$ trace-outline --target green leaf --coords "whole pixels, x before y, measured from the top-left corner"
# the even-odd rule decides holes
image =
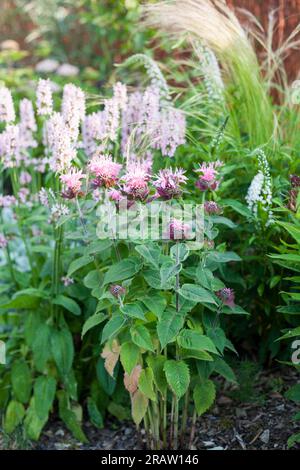
[[[98,428],[98,429],[102,429],[104,426],[103,418],[101,413],[98,408],[96,402],[90,397],[88,397],[87,403],[87,407],[89,415],[90,420],[94,426]]]
[[[298,433],[296,433],[289,437],[288,442],[287,440],[288,446],[289,449],[295,445],[293,444],[300,443],[300,432]]]
[[[116,417],[119,421],[130,420],[131,416],[130,412],[128,408],[128,407],[121,405],[115,402],[111,401],[108,405],[107,410],[112,416]]]
[[[121,311],[124,315],[132,318],[136,318],[140,319],[145,320],[145,317],[144,312],[142,308],[139,303],[134,303],[130,304],[127,304],[120,308]]]
[[[234,372],[230,366],[222,359],[220,358],[216,358],[214,362],[214,371],[216,372],[222,376],[227,380],[234,383],[238,383]]]
[[[176,396],[178,400],[185,394],[188,388],[190,381],[190,377],[189,370],[187,364],[183,361],[167,360],[164,365],[164,369],[166,376],[167,382],[172,391]]]
[[[132,277],[140,270],[141,266],[141,262],[136,257],[132,257],[123,260],[111,266],[106,273],[104,279],[103,285],[116,282],[116,281],[120,281]]]
[[[175,340],[176,336],[183,326],[184,322],[184,316],[176,311],[175,309],[168,308],[164,313],[161,320],[157,324],[157,332],[160,342],[162,350],[169,343]]]
[[[136,345],[146,350],[150,350],[150,351],[154,352],[154,349],[152,341],[150,334],[148,330],[145,326],[141,325],[137,325],[132,327],[131,326],[130,332],[132,340]]]
[[[67,375],[70,371],[72,366],[74,355],[74,349],[73,340],[72,336],[70,332],[67,328],[64,328],[60,330],[53,329],[51,336],[51,348],[52,354],[61,376],[63,377]]]
[[[207,379],[200,384],[196,384],[195,389],[194,387],[193,397],[197,414],[200,416],[208,410],[213,404],[215,400],[216,394],[215,385],[211,380]]]
[[[300,255],[299,255],[295,253],[283,253],[285,254],[275,255],[267,255],[273,259],[277,259],[286,261],[294,263],[300,263]]]
[[[92,328],[98,325],[103,322],[106,318],[106,315],[102,312],[101,312],[93,315],[86,320],[83,326],[81,335],[82,337]]]
[[[122,344],[120,352],[120,360],[125,372],[130,375],[130,374],[132,370],[137,364],[139,360],[140,355],[140,351],[138,346],[131,342],[126,342]]]
[[[148,285],[154,289],[161,289],[161,284],[160,273],[158,269],[149,268],[147,269],[143,269],[143,274],[144,278]]]
[[[293,386],[285,393],[285,397],[290,400],[297,402],[300,402],[300,384],[297,384]]]
[[[102,333],[101,344],[103,344],[107,339],[111,339],[117,335],[125,324],[126,323],[126,319],[122,316],[118,315],[114,315],[106,324],[103,329]]]
[[[158,319],[160,319],[162,314],[164,311],[166,307],[167,302],[165,298],[161,294],[153,292],[148,296],[140,299],[149,310],[151,312],[155,314]]]
[[[4,422],[4,431],[9,434],[11,434],[22,421],[24,417],[25,413],[25,410],[23,404],[14,400],[13,400],[9,402],[9,403],[6,410]]]
[[[182,264],[175,264],[169,260],[162,265],[160,269],[160,273],[161,285],[167,288],[168,288],[168,285],[176,275],[180,272],[182,268]]]
[[[221,216],[211,216],[211,220],[213,224],[221,224],[226,226],[232,229],[236,228],[237,226],[236,224],[229,219],[225,217]]]
[[[181,331],[181,332],[177,339],[179,346],[185,349],[191,349],[207,351],[212,353],[219,354],[214,344],[209,337],[203,335],[197,331],[185,329]]]
[[[91,255],[95,254],[100,253],[109,249],[112,245],[113,241],[108,239],[104,239],[102,240],[97,240],[89,244],[86,249],[85,252],[86,255]]]
[[[27,295],[19,295],[19,296],[4,304],[0,305],[0,309],[31,309],[35,309],[39,306],[41,299],[41,298],[37,296]]]
[[[83,431],[78,421],[75,413],[69,406],[67,394],[62,390],[58,392],[59,408],[59,415],[60,417],[66,425],[69,430],[71,431],[75,438],[84,443],[88,443],[88,440]]]
[[[298,227],[294,224],[289,223],[277,222],[277,224],[285,228],[296,241],[299,245],[300,243],[300,228]]]
[[[196,276],[199,283],[203,287],[206,289],[211,290],[212,282],[214,278],[213,274],[209,269],[205,268],[201,265],[199,265],[196,270]]]
[[[96,368],[97,378],[100,385],[107,395],[111,396],[113,393],[116,387],[117,382],[116,380],[118,373],[119,367],[119,363],[115,366],[113,374],[113,377],[109,374],[105,368],[104,363],[104,359],[100,357],[97,362]]]
[[[53,304],[59,305],[63,307],[70,312],[77,316],[81,315],[81,310],[77,302],[70,298],[66,296],[62,295],[58,295],[57,297],[52,300]]]
[[[51,409],[54,400],[56,389],[56,381],[53,377],[49,376],[41,376],[36,379],[34,386],[34,400],[36,413],[38,417],[42,420],[48,417],[49,412]]]
[[[221,353],[223,353],[226,343],[226,337],[224,332],[221,328],[217,327],[215,328],[211,328],[207,329],[207,335],[212,341],[219,351]]]
[[[226,199],[222,200],[222,202],[223,204],[228,206],[241,215],[242,215],[248,219],[252,219],[253,215],[251,211],[249,210],[247,206],[234,199]]]
[[[225,252],[211,251],[207,257],[207,262],[224,263],[235,261],[241,261],[241,259],[236,253],[232,252]]]
[[[235,314],[236,315],[250,315],[250,313],[244,310],[241,306],[235,305],[231,307],[232,306],[228,306],[224,305],[222,308],[222,313],[229,315]]]
[[[300,315],[300,304],[292,304],[288,305],[282,306],[278,308],[277,307],[277,311],[281,313],[286,313],[290,315]]]
[[[46,416],[42,419],[38,416],[36,412],[35,401],[34,397],[32,397],[29,408],[27,410],[26,417],[24,421],[24,427],[26,434],[27,438],[36,441],[39,439],[41,432],[47,421],[48,417]]]
[[[148,399],[143,393],[138,390],[137,390],[132,397],[131,401],[132,407],[132,416],[133,420],[137,427],[140,424],[144,417],[147,411],[148,405]]]
[[[100,273],[96,270],[92,270],[86,275],[83,281],[84,286],[90,289],[93,289],[100,286],[101,284],[101,278]]]
[[[51,331],[49,325],[45,323],[40,323],[37,330],[33,332],[34,336],[32,340],[32,348],[34,363],[36,368],[39,372],[43,372],[44,369],[48,360],[51,356],[51,348],[50,341]]]
[[[201,287],[197,285],[191,284],[184,284],[179,290],[179,294],[183,297],[188,300],[194,301],[198,303],[208,303],[217,304],[216,300],[214,298],[209,291],[208,291]]]
[[[24,404],[28,403],[30,397],[32,385],[32,380],[31,373],[29,367],[25,361],[21,360],[13,363],[11,374],[11,379],[13,392],[16,399]]]
[[[142,370],[139,378],[138,385],[140,391],[148,398],[153,401],[156,401],[156,395],[154,391],[153,385],[154,379],[154,374],[151,368],[147,368]]]
[[[210,362],[214,360],[212,356],[207,352],[205,351],[201,351],[189,349],[182,349],[181,352],[182,357],[185,358],[192,358],[197,359],[203,361],[208,361]]]
[[[171,247],[170,251],[170,255],[173,260],[176,261],[178,256],[178,261],[181,262],[185,261],[187,258],[189,254],[189,250],[186,244],[182,243],[177,243]]]
[[[293,329],[289,331],[285,334],[276,340],[277,341],[285,339],[287,339],[295,337],[300,336],[300,326],[298,327]]]
[[[160,248],[158,246],[149,244],[150,245],[139,245],[135,246],[135,250],[145,259],[147,263],[151,265],[155,268],[159,268],[159,259],[161,252],[160,253]]]
[[[167,389],[167,383],[165,374],[164,370],[164,366],[166,361],[167,360],[165,356],[161,355],[156,355],[158,356],[148,356],[146,360],[147,360],[147,363],[153,372],[153,374],[154,382],[157,388],[161,393],[163,395],[164,395]]]
[[[71,277],[76,271],[85,266],[93,262],[93,257],[89,256],[83,256],[73,261],[70,265],[68,271],[67,277]]]

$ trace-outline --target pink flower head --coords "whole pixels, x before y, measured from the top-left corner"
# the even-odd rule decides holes
[[[21,185],[25,185],[30,183],[32,179],[31,175],[27,172],[26,171],[22,171],[20,175],[19,180]]]
[[[290,175],[290,179],[292,187],[295,188],[299,188],[300,186],[300,177],[296,175]]]
[[[169,237],[171,240],[188,239],[189,237],[191,228],[190,225],[186,224],[181,221],[177,219],[174,219],[170,222],[169,227]]]
[[[6,248],[6,247],[8,243],[8,242],[5,236],[1,233],[0,234],[0,248],[2,249]]]
[[[22,187],[18,192],[18,197],[21,203],[25,204],[29,201],[28,200],[30,193],[29,189],[25,187]]]
[[[103,185],[107,188],[114,186],[118,180],[118,176],[121,170],[122,165],[117,163],[113,161],[111,155],[104,155],[100,154],[93,157],[88,165],[90,172],[94,174],[97,178],[93,181],[95,188]]]
[[[0,194],[0,207],[10,207],[16,204],[16,198],[14,196],[8,195],[5,196]]]
[[[221,213],[221,209],[219,205],[216,202],[212,201],[206,201],[204,204],[204,209],[206,213],[211,215],[212,214],[219,214]]]
[[[62,281],[64,286],[67,287],[70,285],[72,285],[74,283],[74,279],[70,277],[64,276],[61,278],[61,282]]]
[[[224,288],[215,293],[220,298],[224,305],[226,305],[230,307],[234,307],[235,306],[234,299],[235,301],[235,297],[234,290],[229,288]]]
[[[199,179],[196,184],[197,187],[202,191],[211,190],[215,190],[217,189],[219,185],[219,181],[217,179],[218,174],[217,169],[217,168],[221,166],[223,164],[219,161],[215,161],[217,162],[212,162],[208,163],[204,162],[196,171],[196,172],[200,173],[199,178]]]
[[[116,189],[113,189],[109,191],[108,196],[110,200],[116,202],[120,202],[124,197],[120,191]]]
[[[153,184],[155,187],[159,196],[166,200],[178,197],[182,194],[182,190],[180,186],[182,184],[186,184],[187,179],[184,175],[184,169],[175,169],[174,171],[171,169],[160,170],[156,180]]]
[[[139,165],[135,166],[130,166],[127,172],[122,179],[124,181],[123,192],[128,196],[133,199],[145,200],[149,194],[148,183],[150,177],[146,169],[143,165]]]
[[[85,177],[85,176],[82,172],[82,170],[78,170],[74,168],[73,168],[66,174],[60,176],[60,180],[63,182],[66,187],[66,192],[65,190],[62,194],[64,198],[71,199],[79,195],[81,188],[81,179]]]
[[[111,285],[110,288],[110,292],[113,296],[117,298],[121,296],[125,295],[126,291],[127,290],[123,287],[119,285]]]

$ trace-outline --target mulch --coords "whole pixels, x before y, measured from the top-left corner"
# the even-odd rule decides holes
[[[272,371],[266,370],[259,372],[253,382],[252,391],[246,393],[247,401],[235,388],[221,380],[217,380],[218,395],[215,406],[198,420],[194,440],[192,446],[192,450],[288,450],[287,441],[292,434],[300,431],[300,421],[293,421],[293,415],[300,411],[300,406],[285,398],[284,394],[286,390],[299,381],[299,374],[290,367]],[[35,443],[26,441],[21,430],[10,438],[0,434],[0,450],[7,449],[70,450],[137,450],[146,448],[146,436],[143,428],[139,435],[130,421],[120,422],[114,418],[107,419],[104,429],[97,429],[88,422],[82,424],[89,441],[88,445],[78,442],[58,419],[54,417],[47,425],[39,441]],[[300,445],[296,444],[293,449],[300,449]],[[191,429],[192,424],[188,423],[187,429]]]
[[[232,397],[234,390],[227,384],[220,384],[216,405],[207,413],[198,420],[192,449],[197,450],[287,450],[287,440],[291,434],[300,431],[300,425],[291,418],[299,410],[299,406],[284,397],[284,392],[292,385],[299,381],[299,375],[291,368],[275,371],[264,371],[259,374],[255,383],[255,394],[249,402],[240,402]],[[84,430],[90,441],[88,445],[77,442],[60,422],[54,420],[47,427],[38,443],[33,444],[33,449],[62,450],[74,449],[109,450],[136,450],[145,448],[146,437],[142,429],[142,434],[138,435],[133,425],[129,422],[120,423],[114,420],[107,420],[105,429],[98,430],[89,423],[84,424]],[[300,445],[295,445],[293,449],[300,449]]]

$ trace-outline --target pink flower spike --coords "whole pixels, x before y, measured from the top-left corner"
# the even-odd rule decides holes
[[[60,176],[60,180],[63,182],[66,187],[66,191],[62,193],[63,197],[69,199],[71,199],[79,195],[81,188],[81,179],[85,177],[85,174],[82,173],[82,170],[78,170],[74,168],[73,168],[66,174]]]

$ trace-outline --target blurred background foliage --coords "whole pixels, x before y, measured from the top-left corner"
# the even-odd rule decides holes
[[[52,58],[61,62],[74,64],[82,69],[86,67],[93,68],[98,71],[101,81],[106,81],[112,70],[115,63],[119,63],[129,55],[142,51],[146,42],[152,35],[151,31],[144,31],[136,26],[139,22],[141,1],[135,0],[69,0],[3,0],[1,4],[0,33],[0,41],[14,40],[18,43],[20,50],[27,51],[25,63],[33,64],[44,58]],[[24,58],[23,54],[19,54],[18,58]]]

